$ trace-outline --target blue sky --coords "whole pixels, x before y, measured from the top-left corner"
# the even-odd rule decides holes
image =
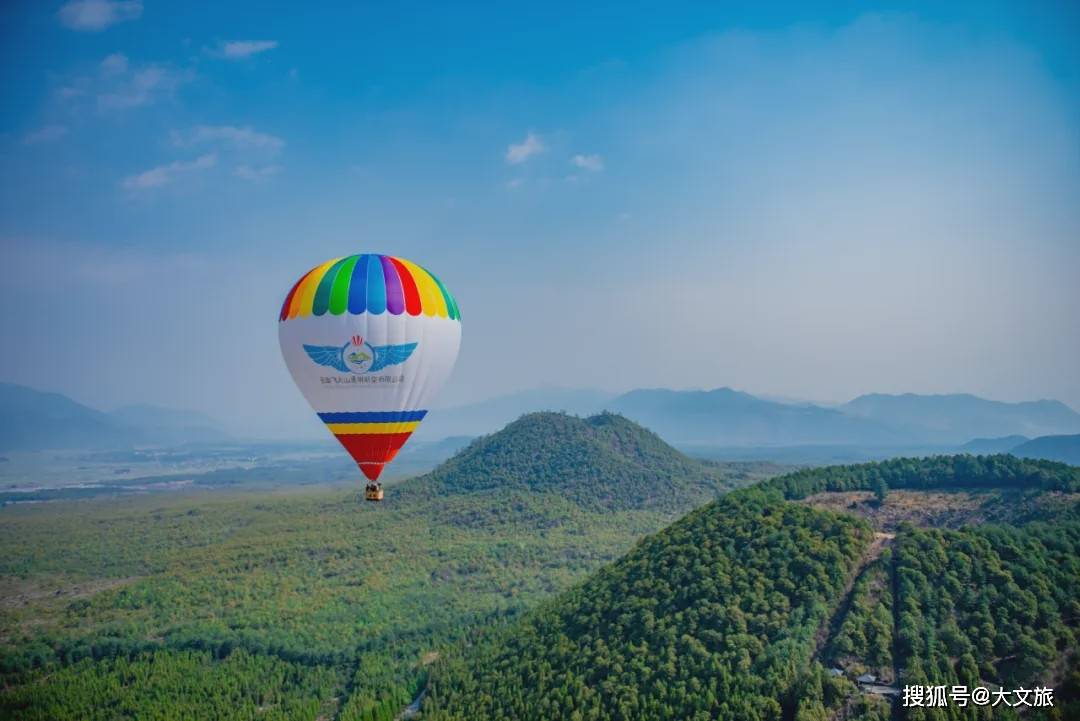
[[[462,357],[442,401],[455,404],[543,384],[608,388],[731,386],[754,392],[836,402],[867,391],[968,392],[1011,401],[1053,396],[1080,408],[1080,290],[1080,12],[1073,3],[757,3],[533,5],[216,3],[89,2],[7,4],[2,12],[0,134],[0,250],[5,260],[2,379],[60,391],[102,408],[140,401],[202,409],[255,434],[317,430],[277,356],[275,314],[287,287],[304,270],[333,256],[372,250],[411,258],[436,271],[460,300],[465,319]]]

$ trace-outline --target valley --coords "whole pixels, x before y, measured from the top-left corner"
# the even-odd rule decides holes
[[[1007,456],[949,456],[781,471],[773,464],[705,462],[686,457],[640,426],[614,413],[585,418],[536,412],[468,445],[433,471],[388,487],[387,503],[362,505],[354,489],[312,484],[100,496],[74,501],[11,505],[0,510],[0,673],[0,716],[22,719],[202,718],[384,721],[406,713],[413,719],[793,719],[797,721],[977,718],[956,708],[900,710],[894,696],[902,684],[1053,685],[1059,704],[1024,718],[1068,719],[1080,686],[1076,659],[1080,588],[1080,468]],[[1012,719],[1011,711],[996,708],[989,719]]]
[[[638,540],[724,491],[759,480],[768,472],[746,465],[703,464],[686,458],[640,427],[615,417],[598,417],[594,423],[554,414],[528,417],[465,451],[438,472],[390,487],[387,502],[378,507],[358,502],[355,489],[311,486],[98,497],[76,502],[16,504],[0,510],[0,562],[1,716],[32,719],[113,718],[115,708],[138,718],[170,710],[174,718],[391,719],[418,693],[435,658],[476,627],[501,625],[621,555]],[[604,478],[641,479],[625,486],[604,483]],[[533,472],[540,467],[557,469],[545,475]]]

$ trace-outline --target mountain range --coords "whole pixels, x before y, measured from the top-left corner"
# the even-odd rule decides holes
[[[0,450],[13,451],[98,448],[109,449],[148,445],[178,445],[186,443],[218,442],[228,440],[229,436],[215,421],[201,413],[146,405],[133,405],[106,412],[91,408],[58,393],[45,392],[14,384],[0,383]]]
[[[473,437],[492,433],[523,415],[539,411],[559,411],[584,416],[610,410],[645,426],[670,443],[696,455],[720,458],[775,458],[783,461],[820,463],[865,458],[952,452],[988,453],[1009,451],[1032,437],[1080,435],[1080,413],[1053,399],[1009,404],[968,395],[868,394],[836,407],[772,400],[727,388],[708,390],[637,389],[617,396],[594,389],[540,388],[502,396],[474,404],[431,411],[415,435],[414,442],[434,443],[450,437]],[[224,441],[230,438],[214,420],[200,413],[142,405],[102,412],[60,395],[0,382],[0,450],[133,447],[143,445],[175,445]],[[1061,448],[1064,441],[1035,445],[1027,451],[1038,455],[1043,448]]]
[[[877,448],[918,447],[921,451],[958,449],[960,445],[977,438],[1023,437],[1080,433],[1080,414],[1060,402],[1051,400],[1011,403],[983,399],[972,395],[867,394],[836,407],[772,400],[727,388],[709,390],[639,389],[615,396],[588,389],[541,389],[504,396],[480,403],[431,412],[418,434],[432,439],[456,431],[467,436],[491,433],[525,412],[556,409],[585,416],[605,410],[619,413],[649,428],[676,446],[702,448],[824,446],[873,447]]]
[[[909,393],[901,395],[871,394],[860,396],[839,408],[849,416],[883,424],[914,440],[944,443],[962,443],[973,438],[1014,435],[1035,436],[1080,432],[1080,415],[1060,401],[1046,400],[1012,403],[988,400],[967,394],[919,395]]]

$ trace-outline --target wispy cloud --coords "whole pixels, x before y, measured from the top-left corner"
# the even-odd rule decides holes
[[[593,172],[598,172],[604,169],[604,163],[602,157],[597,154],[576,154],[570,160],[571,164],[579,168]]]
[[[70,29],[83,32],[100,32],[115,24],[125,21],[135,20],[141,16],[143,8],[141,0],[72,0],[61,7],[58,16],[62,24]]]
[[[240,165],[232,172],[235,176],[248,181],[255,182],[259,182],[264,181],[278,174],[282,167],[278,165],[269,165],[261,167],[254,167],[247,165]]]
[[[187,134],[174,134],[173,139],[176,144],[182,146],[187,146],[210,143],[219,143],[242,149],[248,149],[261,150],[273,153],[280,151],[285,145],[284,139],[270,134],[257,131],[250,127],[226,126],[210,126],[202,125],[196,127]]]
[[[138,191],[162,186],[167,184],[180,175],[211,168],[217,164],[217,154],[205,154],[191,161],[178,161],[150,169],[138,174],[127,177],[122,181],[122,185],[126,190]]]
[[[277,48],[279,44],[277,41],[269,40],[251,40],[247,41],[233,41],[225,42],[216,54],[227,59],[235,60],[248,58],[261,53]]]
[[[97,74],[72,77],[57,90],[58,100],[76,104],[85,98],[95,101],[98,110],[113,111],[148,105],[171,96],[177,88],[194,77],[191,70],[180,70],[159,64],[137,64],[121,53],[112,53],[100,61]]]
[[[142,106],[150,103],[158,97],[171,93],[180,82],[179,78],[161,66],[151,65],[132,74],[126,83],[115,91],[103,93],[98,96],[99,106],[105,109],[121,109]]]
[[[61,87],[56,91],[57,98],[63,101],[69,101],[87,94],[86,87],[83,87],[81,82],[77,81]]]
[[[114,53],[105,57],[98,66],[103,75],[114,75],[126,73],[129,66],[129,62],[127,56],[122,53]]]
[[[539,136],[530,131],[520,143],[513,143],[509,145],[505,153],[505,159],[508,164],[515,165],[520,164],[532,157],[545,151],[545,147]]]
[[[23,139],[24,143],[29,144],[35,144],[49,142],[57,140],[65,136],[69,132],[66,126],[55,124],[51,124],[30,132],[25,135]]]

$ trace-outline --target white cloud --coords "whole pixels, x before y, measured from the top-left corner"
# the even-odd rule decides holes
[[[25,144],[34,144],[54,141],[63,137],[68,133],[68,129],[62,125],[53,124],[47,125],[26,134],[23,139]]]
[[[187,135],[174,134],[174,142],[179,145],[186,146],[208,143],[220,143],[243,149],[255,149],[275,153],[281,150],[285,144],[284,140],[276,136],[270,134],[259,132],[250,127],[224,126],[197,126]]]
[[[112,73],[107,81],[100,85],[97,95],[98,107],[104,110],[119,110],[151,104],[162,97],[171,95],[180,84],[186,80],[187,76],[159,65],[152,64],[133,70]],[[114,69],[119,67],[119,62],[114,62],[109,64]]]
[[[181,70],[158,64],[135,64],[123,53],[113,53],[99,61],[97,74],[69,77],[56,92],[56,97],[61,101],[75,105],[88,98],[95,101],[98,110],[109,111],[120,110],[152,104],[163,98],[169,97],[184,83],[195,77],[192,70]]]
[[[227,42],[222,46],[219,54],[223,57],[229,59],[243,59],[277,48],[279,44],[278,41],[262,40],[260,41],[233,41]]]
[[[280,172],[282,166],[276,165],[271,165],[260,167],[253,167],[246,165],[240,165],[234,171],[234,175],[245,180],[256,182],[260,182],[269,179]]]
[[[143,9],[141,0],[72,0],[60,8],[58,16],[62,24],[73,30],[85,32],[99,32],[119,22],[134,20],[140,17]]]
[[[598,172],[604,169],[604,163],[602,157],[597,154],[576,154],[571,159],[571,164],[579,168],[593,172]]]
[[[125,54],[117,52],[105,56],[98,64],[98,72],[93,74],[70,77],[56,90],[56,97],[60,100],[74,105],[82,103],[83,99],[91,99],[96,102],[97,110],[112,111],[148,105],[172,96],[181,85],[191,80],[195,74],[192,69],[180,69],[157,63],[141,64],[130,60]]]
[[[156,167],[124,179],[122,185],[125,189],[136,191],[162,186],[172,181],[177,175],[195,171],[208,169],[214,167],[217,162],[217,156],[213,154],[207,154],[190,161],[177,161],[169,164]]]
[[[56,93],[58,98],[65,101],[86,95],[86,89],[79,86],[78,81],[76,83],[60,87]]]
[[[524,182],[524,178],[514,178],[506,183],[506,187],[510,189],[516,189],[522,186]]]
[[[541,140],[537,135],[530,131],[520,143],[510,144],[507,149],[505,155],[506,162],[513,165],[520,164],[524,162],[533,156],[544,152],[545,147]]]
[[[113,75],[126,73],[129,66],[128,57],[122,53],[113,53],[104,58],[101,62],[99,66],[100,71],[106,75]]]

